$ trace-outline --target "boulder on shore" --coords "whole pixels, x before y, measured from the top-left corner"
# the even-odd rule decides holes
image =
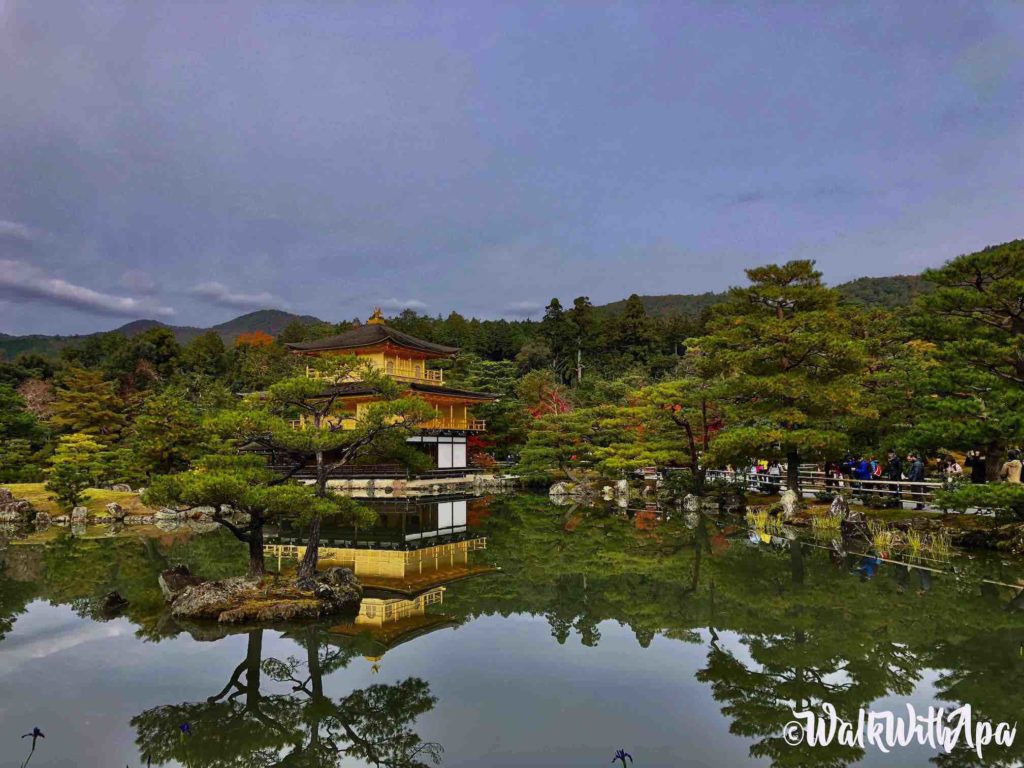
[[[166,601],[171,601],[187,587],[201,584],[204,580],[193,575],[185,565],[178,565],[162,572],[157,580]]]
[[[24,522],[31,519],[35,510],[30,502],[24,499],[17,499],[11,490],[6,488],[0,487],[0,521],[9,522]]]
[[[795,491],[791,489],[787,489],[781,494],[779,503],[781,507],[783,519],[788,520],[794,517],[799,506],[799,499]]]
[[[125,492],[129,493],[133,491],[129,484],[115,484],[111,486],[110,490],[117,492]]]
[[[80,524],[85,523],[86,519],[88,518],[89,512],[88,508],[83,506],[77,506],[72,509],[71,516],[71,522],[74,524]]]
[[[116,521],[122,521],[126,517],[127,513],[117,502],[110,502],[105,507],[109,517]]]
[[[291,581],[277,580],[254,581],[244,578],[233,578],[217,581],[202,581],[188,572],[184,566],[178,566],[166,580],[167,572],[161,575],[161,588],[166,585],[173,618],[217,621],[221,623],[261,622],[275,622],[313,619],[356,609],[362,597],[362,587],[350,569],[334,568],[319,574],[311,589],[301,589]],[[179,589],[174,589],[186,581],[192,582]]]

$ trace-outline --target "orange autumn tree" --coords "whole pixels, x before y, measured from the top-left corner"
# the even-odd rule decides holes
[[[274,337],[265,332],[257,330],[240,334],[235,338],[235,347],[247,346],[254,347],[264,347],[274,344]]]

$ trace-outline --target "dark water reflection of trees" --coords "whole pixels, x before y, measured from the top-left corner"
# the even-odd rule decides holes
[[[629,626],[638,640],[637,654],[658,639],[704,645],[704,663],[694,674],[709,687],[733,733],[750,741],[750,753],[779,766],[843,766],[862,757],[857,748],[793,748],[780,735],[792,711],[830,701],[845,717],[885,696],[907,697],[930,669],[940,699],[951,707],[970,702],[977,717],[1014,723],[1024,709],[1024,613],[1007,609],[1013,592],[982,583],[983,577],[1018,584],[1018,565],[989,559],[957,559],[954,574],[922,578],[920,572],[885,564],[871,580],[863,581],[852,572],[857,562],[810,546],[750,546],[742,527],[704,518],[553,507],[543,497],[496,497],[475,524],[489,542],[484,556],[502,571],[452,584],[439,610],[458,623],[484,615],[544,615],[558,644],[577,636],[587,646],[601,644],[600,623],[610,620]],[[302,650],[295,659],[263,658],[261,630],[249,632],[247,654],[204,701],[169,704],[140,713],[134,720],[140,752],[157,764],[173,759],[192,766],[334,765],[346,755],[382,766],[429,765],[440,746],[422,742],[414,729],[416,718],[435,706],[427,682],[415,678],[393,685],[371,686],[338,699],[324,695],[323,679],[340,672],[359,649],[315,626],[288,632]],[[245,569],[245,554],[232,539],[214,534],[188,539],[61,540],[45,547],[7,547],[0,582],[0,640],[29,601],[38,597],[72,605],[84,616],[103,621],[100,596],[115,588],[130,601],[126,613],[142,637],[155,640],[184,631],[165,615],[155,576],[170,563],[183,562],[211,577]],[[1023,739],[1007,751],[986,750],[984,765],[1010,765],[1024,757]],[[983,764],[967,750],[935,760],[945,766]],[[180,723],[190,722],[193,736],[180,736]]]
[[[358,758],[373,766],[416,768],[436,763],[442,752],[440,745],[423,741],[411,728],[416,718],[432,709],[436,701],[425,681],[412,677],[396,684],[376,684],[336,699],[325,694],[324,679],[347,665],[356,653],[348,646],[331,646],[324,630],[311,626],[297,631],[292,638],[304,649],[304,657],[263,658],[263,629],[249,630],[246,656],[232,672],[223,687],[203,701],[157,706],[132,718],[140,753],[157,765],[174,760],[186,765],[207,768],[293,766],[326,767],[339,765],[344,758]],[[287,693],[267,693],[264,688],[269,680],[289,687]],[[181,724],[188,723],[188,736],[181,731]]]

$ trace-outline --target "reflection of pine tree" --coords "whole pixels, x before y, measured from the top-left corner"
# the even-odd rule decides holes
[[[771,758],[773,766],[845,766],[862,758],[864,750],[835,743],[827,746],[789,746],[782,737],[783,727],[793,719],[792,711],[819,711],[824,702],[834,705],[840,717],[856,722],[858,709],[887,694],[909,695],[919,677],[920,659],[903,644],[891,641],[888,637],[861,634],[861,628],[829,626],[829,621],[821,622],[820,629],[806,619],[806,612],[795,599],[789,608],[794,630],[768,633],[745,633],[741,639],[753,661],[749,666],[719,644],[719,638],[714,631],[706,666],[696,677],[710,684],[715,699],[725,704],[721,712],[732,719],[731,733],[759,739],[750,747],[751,756]],[[802,546],[792,541],[789,550],[790,583],[798,595],[804,588],[805,570]]]
[[[929,663],[945,670],[938,679],[939,697],[947,704],[947,711],[970,702],[973,720],[990,720],[994,725],[1000,722],[1013,723],[1019,721],[1024,707],[1024,659],[1021,654],[1024,647],[1024,631],[1003,629],[958,636],[938,644]],[[992,746],[985,747],[983,760],[963,744],[948,755],[940,755],[932,761],[942,768],[1020,765],[1024,754],[1024,743],[1019,734],[1010,748]]]
[[[422,741],[408,726],[420,715],[430,711],[436,702],[426,682],[413,677],[394,685],[374,685],[335,700],[324,693],[324,678],[347,665],[356,652],[350,646],[326,647],[326,632],[310,626],[296,638],[305,650],[304,658],[262,659],[262,629],[249,632],[246,657],[234,670],[224,688],[203,702],[156,707],[133,718],[140,752],[156,765],[175,760],[196,768],[220,768],[304,766],[323,768],[339,765],[346,756],[387,768],[423,768],[440,757],[441,745]],[[262,691],[263,677],[291,684],[291,693],[266,695]],[[182,739],[178,726],[189,722],[192,735]]]

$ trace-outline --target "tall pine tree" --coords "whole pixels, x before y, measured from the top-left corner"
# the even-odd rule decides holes
[[[742,465],[752,458],[778,458],[788,463],[788,487],[797,488],[799,461],[834,456],[848,448],[851,424],[870,416],[874,409],[864,401],[863,377],[867,369],[867,354],[864,342],[852,335],[847,314],[840,309],[838,292],[823,285],[813,261],[801,260],[746,270],[751,286],[730,289],[728,300],[717,308],[708,323],[706,336],[691,341],[706,361],[709,372],[718,375],[716,400],[722,412],[723,428],[710,448],[709,461]]]

